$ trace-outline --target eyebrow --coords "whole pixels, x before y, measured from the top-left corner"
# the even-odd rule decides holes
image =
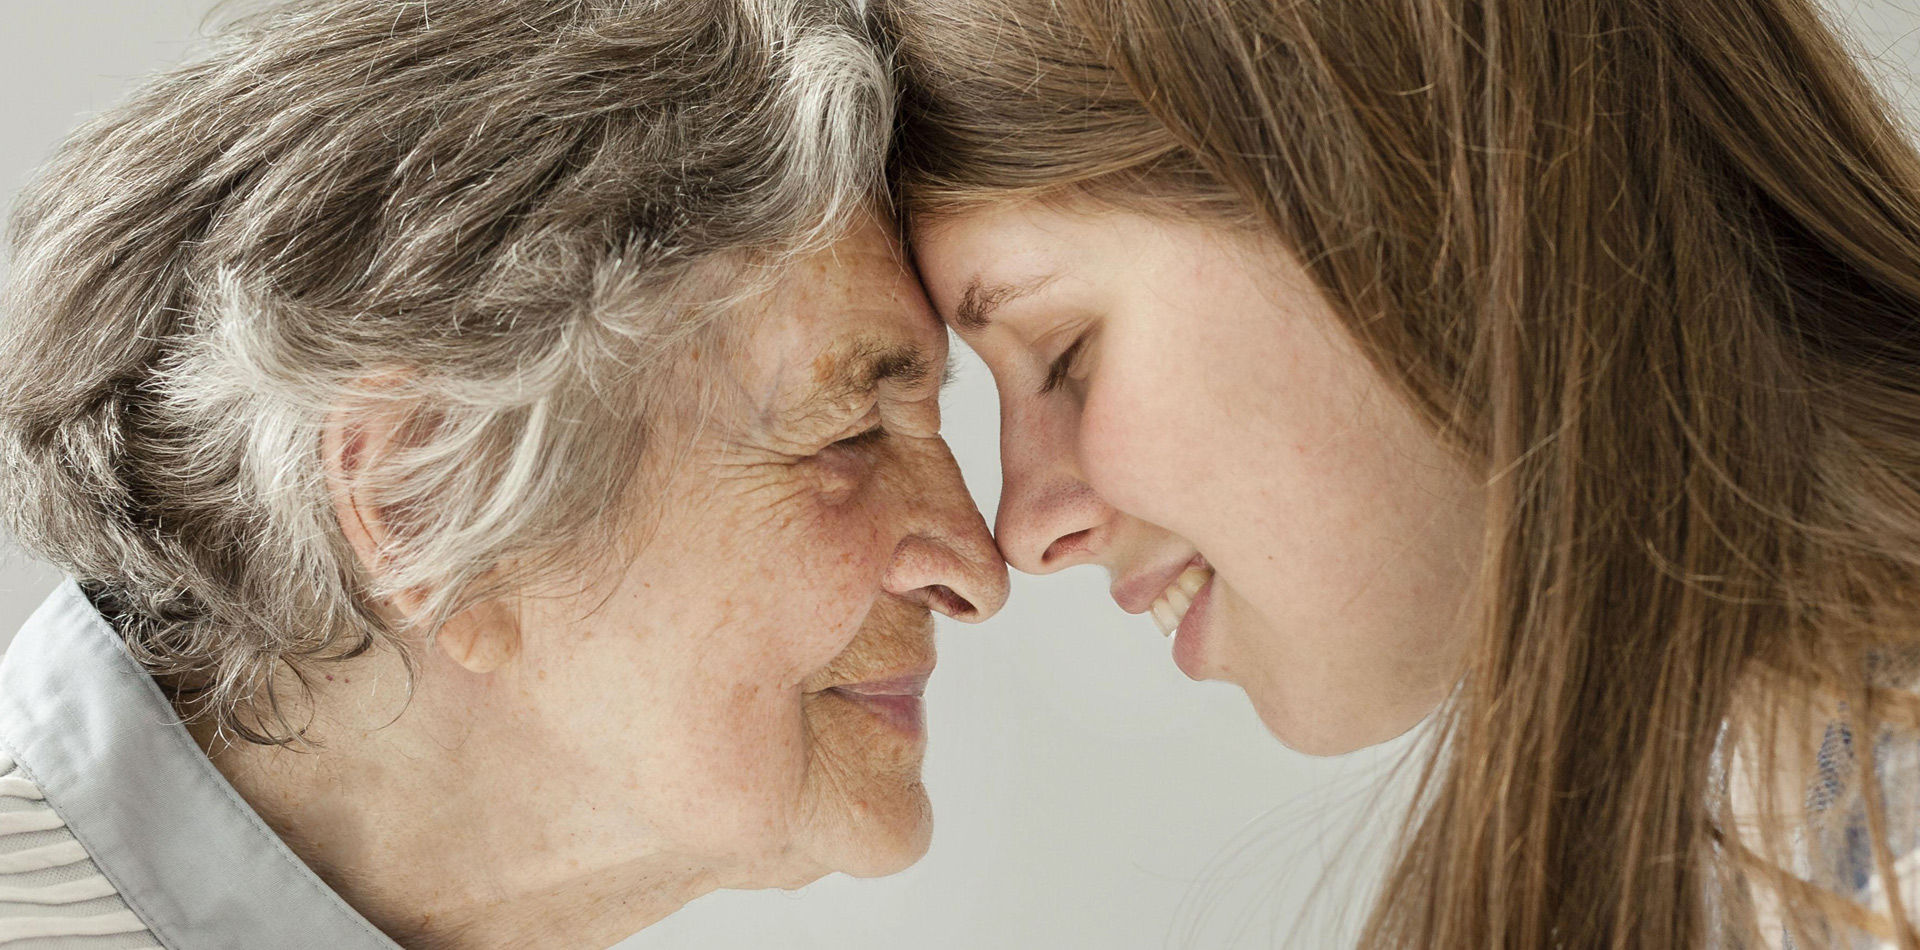
[[[909,385],[923,382],[935,375],[934,363],[925,350],[908,343],[891,343],[867,339],[858,340],[822,355],[815,363],[824,370],[817,373],[818,381],[808,403],[874,392],[884,381]],[[951,366],[942,378],[942,386],[951,380]]]
[[[957,331],[968,333],[977,332],[989,326],[993,312],[1006,303],[1035,293],[1052,283],[1056,276],[1049,275],[1018,283],[1005,283],[987,284],[976,274],[969,280],[953,313],[952,324]]]

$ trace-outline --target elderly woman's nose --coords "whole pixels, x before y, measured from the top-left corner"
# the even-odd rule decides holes
[[[944,445],[917,481],[917,490],[905,496],[910,527],[896,547],[884,585],[889,592],[919,602],[954,619],[969,622],[983,621],[999,611],[1009,594],[1006,567],[983,518],[966,489],[957,465]]]
[[[1074,449],[1075,418],[1053,406],[1005,406],[1002,416],[1001,454],[1003,470],[1002,494],[996,517],[995,536],[1008,564],[1027,574],[1044,574],[1096,559],[1106,528],[1116,514],[1082,478]]]

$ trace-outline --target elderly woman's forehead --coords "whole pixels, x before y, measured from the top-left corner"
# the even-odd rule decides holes
[[[794,362],[796,357],[811,366],[815,383],[829,378],[838,370],[837,362],[856,355],[829,344],[841,339],[892,340],[933,348],[944,342],[943,327],[932,313],[918,281],[891,240],[875,226],[787,264],[778,281],[760,299],[746,328],[760,361]]]
[[[910,289],[917,293],[918,286],[902,249],[890,233],[876,220],[866,222],[832,242],[787,262],[774,295],[794,298],[861,299],[880,293],[896,295]]]

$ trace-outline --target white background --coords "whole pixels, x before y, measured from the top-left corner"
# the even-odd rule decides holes
[[[1045,579],[1015,575],[1009,607],[983,627],[941,626],[941,664],[928,694],[931,741],[925,772],[938,816],[932,851],[918,866],[891,878],[861,882],[836,875],[796,892],[721,892],[702,899],[619,947],[802,948],[1136,948],[1222,945],[1217,928],[1265,894],[1264,911],[1287,933],[1296,907],[1314,895],[1322,860],[1344,852],[1347,866],[1368,867],[1343,845],[1357,820],[1363,842],[1386,827],[1385,809],[1366,816],[1362,777],[1399,747],[1375,749],[1342,759],[1317,760],[1285,750],[1265,734],[1237,689],[1189,682],[1168,662],[1164,642],[1146,619],[1125,616],[1108,600],[1104,574],[1083,568]],[[212,0],[0,0],[0,188],[7,201],[70,128],[118,99],[139,77],[177,60],[189,49]],[[1832,7],[1903,108],[1912,109],[1920,43],[1920,0],[1837,0]],[[990,379],[977,361],[956,345],[961,378],[947,397],[947,433],[978,502],[990,517],[998,498],[997,425]],[[0,648],[58,577],[0,541]],[[1205,936],[1171,932],[1184,897],[1219,891]],[[1338,876],[1320,887],[1319,901],[1338,905],[1351,882]],[[1320,947],[1327,938],[1298,935],[1291,945]],[[1194,887],[1209,866],[1211,885]]]

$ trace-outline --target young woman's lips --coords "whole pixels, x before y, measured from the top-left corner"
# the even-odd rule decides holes
[[[1198,681],[1204,679],[1202,664],[1206,639],[1210,623],[1210,608],[1217,575],[1208,578],[1197,593],[1179,624],[1172,648],[1172,657],[1177,667],[1191,679]]]
[[[1138,574],[1116,580],[1110,590],[1111,597],[1122,610],[1130,614],[1148,613],[1155,601],[1163,597],[1168,587],[1176,581],[1183,572],[1205,561],[1196,555],[1184,561],[1164,565],[1150,573]]]
[[[925,730],[924,721],[923,694],[929,677],[926,673],[843,685],[830,690],[869,712],[873,716],[904,735],[914,738],[924,737]]]

